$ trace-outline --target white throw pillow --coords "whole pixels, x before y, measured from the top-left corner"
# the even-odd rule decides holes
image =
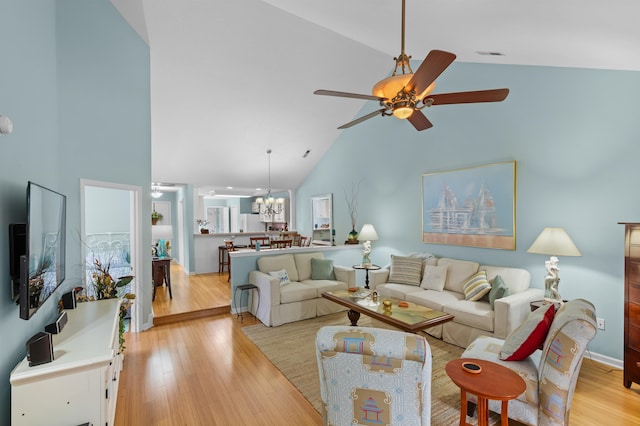
[[[447,273],[448,266],[446,265],[437,266],[429,265],[425,265],[424,275],[421,282],[420,287],[428,290],[443,291],[445,285]]]
[[[282,269],[278,271],[269,272],[270,275],[274,277],[279,278],[281,287],[286,285],[290,283],[291,282],[287,273],[286,269]]]

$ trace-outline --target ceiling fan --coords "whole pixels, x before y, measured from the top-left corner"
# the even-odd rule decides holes
[[[401,54],[395,60],[396,66],[392,76],[384,79],[375,84],[372,89],[372,95],[360,94],[327,90],[316,90],[313,94],[379,101],[382,108],[342,125],[337,129],[345,129],[369,119],[377,115],[388,116],[393,115],[400,119],[406,119],[419,131],[427,129],[434,126],[421,111],[423,108],[438,105],[504,101],[510,91],[506,88],[487,90],[437,94],[431,94],[435,86],[435,80],[456,58],[455,54],[439,50],[431,50],[414,74],[411,68],[410,63],[411,56],[407,56],[404,51],[405,25],[405,0],[402,0],[402,19]]]

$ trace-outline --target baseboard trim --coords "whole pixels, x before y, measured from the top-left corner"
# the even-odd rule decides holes
[[[589,359],[618,369],[622,370],[624,365],[623,360],[617,359],[604,355],[598,353],[594,353],[587,350],[585,353],[584,357]]]

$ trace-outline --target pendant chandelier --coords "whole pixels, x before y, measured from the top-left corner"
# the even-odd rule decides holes
[[[260,206],[260,210],[262,214],[269,215],[278,215],[283,211],[285,202],[284,198],[274,198],[271,193],[270,168],[270,158],[272,150],[269,149],[266,151],[268,155],[268,182],[267,193],[265,197],[258,197],[255,202]]]

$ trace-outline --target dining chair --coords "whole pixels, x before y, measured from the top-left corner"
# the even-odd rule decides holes
[[[249,237],[250,243],[249,247],[255,249],[256,247],[256,243],[259,242],[262,248],[263,247],[268,247],[269,245],[269,237],[263,237]]]
[[[310,246],[310,242],[311,242],[310,238],[305,236],[301,236],[301,241],[300,246],[302,247],[306,247]]]
[[[294,234],[296,235],[292,235],[292,246],[302,246],[302,236],[298,234]]]
[[[290,239],[287,240],[283,239],[279,239],[275,240],[271,240],[270,244],[270,248],[290,248],[292,245],[292,240]]]

